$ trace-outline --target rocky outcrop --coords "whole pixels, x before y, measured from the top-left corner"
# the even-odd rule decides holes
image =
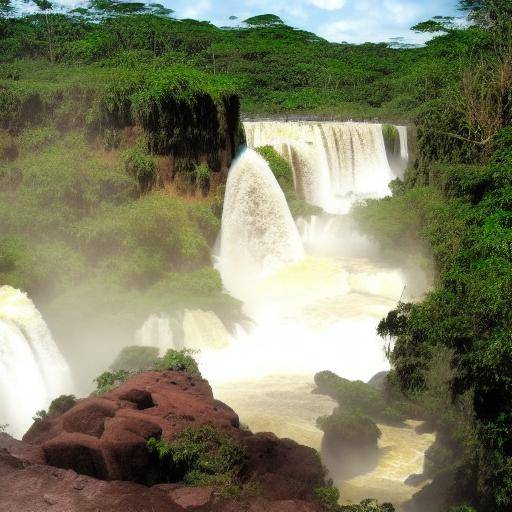
[[[323,472],[320,461],[315,451],[289,440],[282,440],[269,433],[255,434],[239,428],[238,415],[226,405],[214,399],[210,386],[204,379],[179,372],[146,372],[132,378],[118,388],[102,396],[83,399],[64,414],[36,422],[20,443],[5,435],[0,436],[0,501],[3,511],[122,511],[183,511],[312,512],[316,510],[312,497],[313,489],[323,485]],[[187,427],[197,427],[209,424],[225,432],[244,449],[247,461],[240,476],[242,482],[258,482],[259,493],[248,498],[233,500],[224,499],[214,487],[187,487],[180,483],[159,483],[154,481],[154,459],[149,453],[146,443],[152,436],[170,442]]]

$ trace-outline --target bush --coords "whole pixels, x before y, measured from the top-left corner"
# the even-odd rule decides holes
[[[135,146],[124,151],[122,157],[124,169],[128,175],[137,180],[141,193],[147,192],[153,188],[156,183],[157,177],[156,163],[153,157],[143,150],[140,144]]]
[[[120,146],[122,139],[122,134],[120,130],[107,128],[103,134],[103,143],[106,150],[108,151],[116,149]],[[137,176],[133,176],[136,178],[137,180]]]
[[[382,392],[361,381],[350,381],[336,375],[328,370],[315,374],[315,382],[317,386],[317,392],[328,395],[339,404],[341,410],[351,413],[359,411],[366,415],[379,421],[391,424],[398,424],[404,419],[401,411],[396,408],[394,404],[387,403]]]
[[[149,439],[147,443],[149,451],[157,457],[160,468],[160,480],[167,482],[183,482],[188,485],[216,485],[225,486],[236,482],[236,478],[244,463],[246,455],[243,449],[227,434],[210,425],[206,425],[198,428],[188,428],[177,434],[173,442],[168,442],[153,438]]]
[[[375,422],[358,411],[354,412],[343,412],[337,408],[332,415],[318,418],[317,423],[318,428],[323,431],[325,435],[334,440],[357,445],[376,445],[378,440],[382,434]]]
[[[124,371],[131,372],[144,371],[153,369],[158,359],[158,348],[154,347],[136,346],[123,348],[110,368],[114,372]]]
[[[54,417],[63,414],[69,410],[76,405],[77,401],[76,397],[73,395],[62,395],[52,401],[49,407],[48,412],[48,417]]]
[[[194,351],[184,349],[180,351],[172,350],[173,349],[167,351],[164,356],[156,361],[155,368],[160,371],[180,371],[188,373],[192,375],[196,375],[200,376],[200,372],[197,363],[193,357]]]
[[[108,392],[114,389],[124,382],[130,377],[130,372],[123,370],[120,370],[112,372],[104,372],[93,381],[97,383],[96,393],[100,395]]]
[[[382,129],[384,140],[385,145],[388,156],[395,156],[395,157],[400,155],[400,138],[398,130],[394,125],[387,124],[383,124]]]
[[[340,492],[336,487],[330,486],[332,487],[323,487],[314,489],[314,496],[316,500],[323,510],[337,512],[339,509]]]

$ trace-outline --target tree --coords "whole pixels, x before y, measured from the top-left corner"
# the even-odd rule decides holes
[[[268,27],[284,25],[282,19],[275,15],[271,14],[263,14],[246,19],[243,22],[252,27]]]
[[[418,23],[411,29],[417,32],[430,33],[444,32],[447,33],[455,28],[454,18],[445,16],[436,16],[430,20]]]
[[[53,6],[49,0],[33,0],[36,5],[39,9],[44,14],[47,28],[48,42],[50,60],[53,64],[54,60],[53,49],[51,27],[48,14],[48,11],[52,10]]]
[[[4,18],[11,14],[14,10],[14,8],[10,0],[0,0],[0,18]]]

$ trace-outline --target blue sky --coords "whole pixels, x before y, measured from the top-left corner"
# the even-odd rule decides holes
[[[426,35],[418,35],[408,29],[416,23],[428,19],[436,15],[462,15],[457,9],[458,0],[194,0],[162,0],[165,5],[174,9],[178,18],[186,17],[203,20],[208,20],[219,26],[230,24],[229,16],[236,15],[241,20],[257,14],[270,13],[278,15],[289,25],[311,31],[331,41],[339,42],[344,41],[359,43],[367,41],[376,42],[387,41],[392,37],[404,37],[407,41],[420,43],[426,40]]]
[[[179,18],[190,18],[209,21],[218,26],[234,25],[251,16],[269,13],[278,15],[289,25],[310,31],[330,41],[337,42],[346,41],[352,43],[375,42],[387,42],[393,37],[402,37],[408,43],[423,43],[430,38],[425,34],[417,34],[410,30],[411,26],[437,15],[449,15],[461,17],[462,13],[457,9],[458,0],[191,0],[139,0],[148,3],[157,2],[176,10],[175,16]],[[87,4],[87,0],[56,0],[54,5],[58,4],[67,8]],[[33,11],[32,3],[25,4],[18,2],[21,12]],[[240,21],[230,21],[229,16],[237,16]]]

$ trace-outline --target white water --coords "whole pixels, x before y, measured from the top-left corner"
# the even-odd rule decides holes
[[[46,409],[51,401],[62,394],[69,394],[73,392],[72,380],[68,366],[52,338],[51,334],[42,317],[25,293],[7,286],[1,286],[0,292],[0,424],[9,424],[7,430],[15,436],[20,437],[32,423],[32,418],[37,410]]]
[[[408,134],[408,130],[407,126],[396,126],[398,131],[400,139],[400,157],[403,161],[407,162],[409,159],[409,155]]]
[[[254,323],[249,329],[238,327],[230,334],[216,315],[205,311],[186,312],[183,323],[186,348],[200,348],[198,359],[201,371],[211,384],[216,397],[231,405],[253,431],[271,431],[320,450],[322,434],[315,426],[316,417],[331,413],[334,403],[328,398],[312,394],[314,373],[328,369],[346,378],[366,380],[389,366],[383,352],[383,343],[376,333],[377,324],[404,294],[405,278],[400,269],[383,267],[379,262],[377,248],[357,230],[350,217],[343,215],[322,215],[293,221],[283,194],[266,162],[251,149],[246,149],[233,165],[227,182],[220,240],[216,263],[227,291],[243,302],[243,311]],[[310,201],[338,213],[346,211],[354,201],[371,197],[381,197],[389,193],[388,183],[393,177],[386,156],[380,125],[365,125],[354,123],[268,123],[245,123],[248,143],[252,148],[269,143],[293,165],[297,191]],[[372,473],[339,485],[351,487],[347,495],[356,498],[370,488],[377,490],[375,497],[386,497],[399,504],[410,492],[401,479],[422,471],[422,454],[430,440],[417,435],[410,429],[385,430],[382,461]],[[383,491],[383,475],[390,470],[391,496]]]
[[[172,349],[177,349],[181,348],[174,341],[174,335],[171,326],[170,318],[164,315],[151,315],[145,322],[135,336],[137,344],[143,346],[155,347],[159,349],[160,355],[164,355],[167,350]]]
[[[219,267],[225,287],[238,297],[242,297],[249,293],[261,275],[272,272],[283,264],[298,261],[304,253],[298,230],[290,213],[283,193],[267,163],[261,156],[251,149],[246,149],[240,157],[233,164],[227,180],[222,221],[222,227],[219,257]]]
[[[307,201],[318,206],[331,213],[347,213],[354,202],[369,197],[384,197],[390,193],[388,184],[394,177],[387,159],[381,125],[365,123],[311,122],[290,122],[266,121],[266,122],[244,122],[248,147],[255,148],[267,145],[271,146],[292,165],[297,192]]]

